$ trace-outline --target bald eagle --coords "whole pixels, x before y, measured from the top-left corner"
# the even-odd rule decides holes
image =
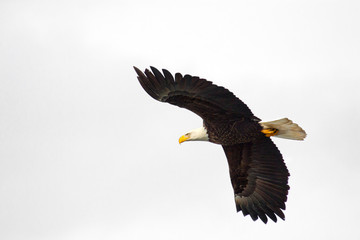
[[[306,136],[306,132],[290,120],[286,118],[270,122],[261,122],[242,101],[226,88],[218,86],[209,81],[195,76],[187,75],[183,76],[178,72],[174,76],[168,71],[163,68],[162,72],[151,66],[151,71],[147,69],[143,72],[134,67],[141,85],[146,92],[153,98],[162,102],[166,102],[191,111],[203,118],[203,125],[199,128],[192,130],[180,137],[179,143],[187,141],[207,141],[222,145],[228,162],[231,181],[233,189],[237,212],[242,211],[244,216],[249,215],[254,221],[260,218],[265,224],[269,218],[276,222],[277,216],[284,220],[285,216],[283,212],[289,188],[288,183],[289,173],[279,150],[269,137],[273,136],[297,140],[303,140]]]

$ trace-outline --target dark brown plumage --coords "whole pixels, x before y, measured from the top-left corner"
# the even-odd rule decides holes
[[[150,96],[159,101],[169,103],[189,110],[200,116],[207,131],[210,142],[221,144],[225,152],[228,161],[231,180],[234,191],[237,211],[242,211],[244,215],[250,215],[253,220],[260,218],[265,224],[268,217],[276,222],[278,216],[283,219],[285,218],[281,209],[285,209],[288,191],[288,179],[289,173],[286,167],[281,154],[270,138],[265,136],[261,131],[260,119],[254,116],[250,109],[230,91],[211,82],[201,78],[188,75],[183,76],[179,73],[175,73],[175,79],[168,70],[163,69],[163,74],[152,66],[151,71],[147,69],[143,72],[134,67],[141,85]]]

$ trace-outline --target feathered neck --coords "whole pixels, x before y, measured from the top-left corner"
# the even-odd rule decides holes
[[[189,132],[189,141],[209,141],[209,140],[206,128],[203,125],[202,127],[195,129],[194,129]]]

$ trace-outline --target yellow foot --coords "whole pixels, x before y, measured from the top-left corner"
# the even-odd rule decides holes
[[[261,131],[261,132],[265,134],[266,138],[267,137],[275,136],[279,131],[278,129],[272,128],[266,128]]]

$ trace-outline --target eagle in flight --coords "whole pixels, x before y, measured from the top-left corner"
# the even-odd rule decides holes
[[[241,211],[245,216],[249,214],[254,221],[260,218],[265,224],[269,218],[276,222],[277,216],[284,220],[285,216],[283,212],[289,188],[288,183],[289,173],[279,150],[270,138],[272,136],[296,140],[303,140],[306,136],[305,131],[290,120],[285,118],[269,122],[261,122],[242,101],[226,88],[216,85],[209,81],[195,76],[187,75],[183,76],[177,72],[174,77],[169,71],[163,69],[162,73],[154,67],[150,67],[151,71],[147,69],[143,72],[134,67],[141,85],[150,96],[156,100],[169,103],[192,111],[203,119],[203,126],[193,130],[180,137],[179,143],[187,141],[208,141],[222,146],[227,158],[237,212]]]

